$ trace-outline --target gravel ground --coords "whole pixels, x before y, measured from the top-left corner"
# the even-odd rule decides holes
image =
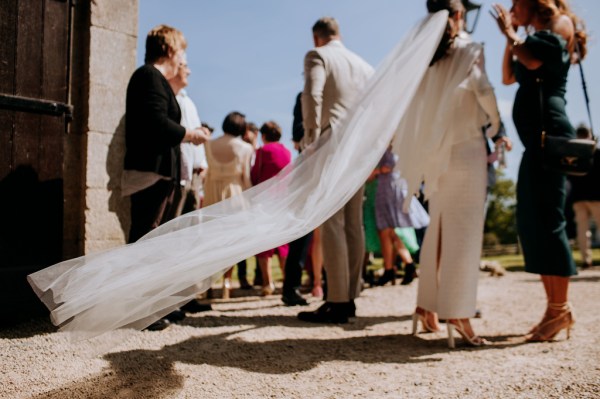
[[[192,315],[179,324],[159,332],[120,330],[90,341],[70,342],[66,334],[57,332],[46,320],[36,320],[0,332],[0,398],[363,398],[600,398],[600,288],[600,268],[594,267],[573,278],[571,296],[577,321],[569,341],[563,331],[553,343],[525,343],[522,334],[541,318],[545,304],[542,286],[537,277],[520,272],[509,272],[505,277],[491,277],[481,273],[479,303],[484,318],[473,320],[475,330],[492,342],[484,348],[468,348],[459,342],[456,350],[448,350],[444,333],[411,335],[411,317],[416,295],[416,284],[366,289],[357,303],[357,318],[347,325],[327,326],[306,324],[294,318],[300,308],[283,307],[278,296],[237,298],[224,302],[215,302],[213,311]],[[312,302],[310,308],[316,308],[320,302]]]

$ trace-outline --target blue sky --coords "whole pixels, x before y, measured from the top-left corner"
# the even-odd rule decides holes
[[[200,118],[217,128],[216,134],[220,134],[220,126],[225,115],[234,109],[247,114],[247,119],[259,125],[268,120],[274,120],[280,124],[285,132],[281,141],[291,149],[291,133],[292,111],[296,94],[303,88],[302,63],[305,53],[313,47],[311,27],[318,18],[329,15],[338,19],[345,45],[376,66],[413,25],[426,14],[425,0],[169,0],[139,0],[138,65],[142,65],[145,35],[155,24],[166,23],[182,30],[188,41],[188,63],[192,70],[188,92],[198,107]],[[507,175],[515,180],[521,149],[510,115],[516,86],[501,85],[501,59],[505,42],[488,12],[493,1],[479,0],[484,6],[473,39],[485,43],[487,72],[496,89],[500,110],[516,148],[508,158]],[[589,55],[584,65],[587,75],[593,114],[600,115],[600,77],[596,71],[600,70],[597,35],[600,18],[600,0],[570,0],[575,12],[585,19],[590,37]],[[573,124],[587,121],[578,69],[571,68],[567,98],[569,116]],[[510,0],[495,1],[509,7]]]

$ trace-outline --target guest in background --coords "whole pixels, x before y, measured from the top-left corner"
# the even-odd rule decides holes
[[[190,212],[198,209],[200,203],[198,191],[194,188],[192,182],[195,168],[202,168],[206,169],[206,163],[203,144],[197,145],[190,142],[181,143],[181,177],[180,184],[174,191],[173,206],[170,206],[168,220],[177,217],[184,213]],[[210,138],[211,131],[203,126],[201,124],[196,107],[192,101],[187,95],[184,89],[188,84],[188,78],[191,72],[187,64],[186,58],[184,53],[178,72],[173,78],[169,79],[169,83],[175,94],[181,109],[182,116],[181,121],[181,125],[189,129],[200,127]],[[195,299],[180,307],[180,310],[191,313],[195,313],[204,311],[213,310],[211,304],[201,304]]]
[[[255,271],[253,284],[250,284],[247,277],[247,259],[241,260],[237,265],[238,279],[240,283],[240,288],[248,290],[253,288],[253,285],[258,286],[262,286],[263,284],[262,276],[259,265],[255,257]],[[246,126],[246,131],[242,137],[244,141],[252,146],[253,150],[253,154],[251,160],[251,166],[255,164],[256,152],[259,146],[258,141],[258,132],[259,130],[256,124],[252,122],[248,122]]]
[[[315,22],[312,30],[315,48],[307,53],[304,60],[305,87],[302,96],[302,109],[305,134],[301,146],[308,146],[317,141],[321,135],[329,134],[330,126],[341,119],[358,93],[373,73],[373,68],[356,54],[345,48],[342,43],[338,23],[334,18],[324,17]],[[324,263],[327,273],[327,301],[315,311],[299,313],[298,318],[303,321],[321,323],[347,323],[349,317],[354,317],[356,310],[354,300],[359,294],[364,251],[364,234],[362,226],[362,212],[363,190],[361,189],[338,211],[322,225],[322,235]]]
[[[256,151],[255,161],[251,171],[251,178],[253,186],[259,184],[273,177],[286,166],[291,162],[291,154],[287,148],[279,142],[282,134],[282,131],[279,125],[272,120],[263,124],[260,130],[262,141],[265,144]],[[273,294],[275,288],[272,276],[271,265],[271,259],[273,255],[277,254],[280,266],[284,275],[285,265],[289,249],[288,243],[256,255],[259,264],[262,277],[262,286],[261,295],[265,296]]]
[[[208,141],[205,145],[208,167],[204,184],[205,194],[204,204],[208,206],[228,198],[238,195],[251,186],[250,176],[251,160],[254,151],[251,145],[243,141],[242,137],[246,131],[246,123],[245,116],[238,112],[231,112],[224,120],[222,127],[224,133],[221,137]],[[226,299],[230,297],[231,283],[233,267],[224,273],[222,297]]]
[[[193,187],[194,174],[207,167],[205,153],[203,144],[198,145],[188,142],[181,144],[181,171],[180,186],[175,189],[174,194],[174,201],[170,211],[172,218],[180,216],[181,214],[190,212],[199,208],[200,204],[199,192],[197,187]],[[181,125],[189,129],[201,127],[201,128],[209,138],[212,131],[202,126],[196,106],[188,95],[184,88],[188,86],[188,78],[191,72],[184,54],[178,73],[173,78],[169,79],[169,83],[175,94],[180,107],[182,116],[181,121]]]
[[[206,171],[208,166],[206,158],[205,148],[203,144],[200,148],[201,152],[199,162],[200,168],[193,170],[192,181],[192,189],[194,193],[198,195],[198,208],[201,208],[203,206],[204,194],[204,180],[206,175]],[[201,122],[201,126],[208,130],[210,137],[214,131],[214,127],[205,122]]]
[[[587,174],[583,176],[569,176],[569,180],[571,184],[571,191],[570,195],[573,206],[577,228],[577,242],[582,258],[582,267],[588,268],[593,265],[592,261],[590,220],[593,219],[597,229],[600,229],[600,151],[597,150],[594,156],[594,161],[592,170]],[[577,128],[576,132],[577,138],[586,139],[592,138],[592,133],[584,124]]]
[[[403,207],[406,194],[403,182],[394,171],[396,160],[390,146],[384,154],[375,172],[378,181],[375,199],[375,217],[380,243],[384,266],[384,274],[375,284],[381,286],[390,282],[395,285],[396,272],[394,262],[396,255],[400,256],[405,267],[402,285],[410,284],[416,276],[416,267],[409,251],[396,233],[395,228],[406,227],[423,228],[429,224],[429,217],[418,201],[414,200],[411,204],[409,213],[404,212]]]
[[[283,303],[288,306],[304,306],[308,304],[299,291],[301,285],[302,273],[309,248],[309,244],[312,236],[312,232],[289,243],[289,252],[285,264],[285,268],[282,298]],[[300,144],[304,135],[304,130],[302,122],[302,112],[301,101],[302,91],[296,97],[295,104],[293,110],[292,137],[294,147],[300,154],[301,150]]]
[[[209,137],[200,127],[186,129],[181,123],[181,111],[173,91],[168,81],[178,73],[187,44],[183,34],[175,28],[165,25],[158,25],[148,33],[146,40],[145,64],[136,70],[130,80],[127,88],[125,122],[125,141],[126,149],[122,182],[122,191],[124,196],[131,195],[131,225],[128,242],[132,243],[163,223],[169,220],[169,208],[173,206],[173,194],[181,179],[180,146],[181,142],[190,142],[198,145],[204,143]],[[166,328],[171,320],[176,321],[182,318],[181,314],[175,314],[159,320],[148,327],[149,330],[160,330]]]

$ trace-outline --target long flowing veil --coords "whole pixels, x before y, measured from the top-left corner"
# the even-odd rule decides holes
[[[448,13],[444,11],[425,18],[417,24],[386,58],[364,88],[344,119],[274,178],[248,190],[239,196],[182,216],[155,229],[136,243],[62,262],[27,277],[36,293],[51,311],[52,321],[62,330],[76,332],[76,338],[89,338],[120,327],[143,328],[193,298],[195,294],[207,289],[225,270],[244,258],[291,241],[316,228],[344,205],[363,184],[382,156],[414,96],[446,26]]]

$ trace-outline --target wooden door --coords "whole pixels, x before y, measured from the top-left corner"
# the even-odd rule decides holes
[[[63,221],[63,143],[71,108],[69,103],[70,2],[65,0],[1,0],[0,5],[0,94],[0,314],[27,315],[40,306],[26,281],[26,275],[61,260],[62,256]]]

